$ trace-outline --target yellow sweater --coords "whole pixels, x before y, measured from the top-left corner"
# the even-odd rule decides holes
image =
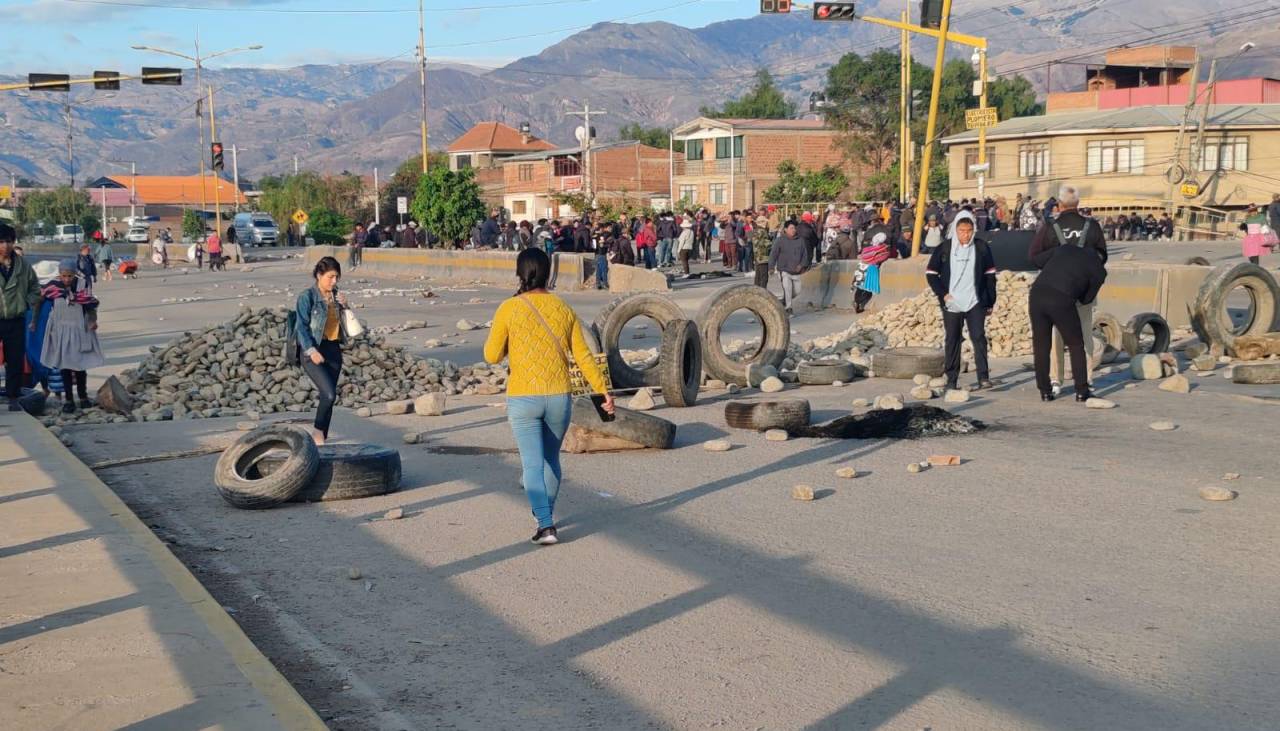
[[[510,371],[506,394],[511,397],[567,394],[572,391],[568,366],[549,334],[527,304],[518,297],[507,300],[498,308],[484,351],[486,362],[498,364],[506,355],[509,359]],[[576,313],[554,294],[523,294],[527,302],[534,305],[560,342],[561,348],[572,356],[595,391],[602,394],[606,393],[606,384],[586,342]]]

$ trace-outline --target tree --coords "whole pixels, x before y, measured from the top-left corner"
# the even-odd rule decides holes
[[[764,194],[766,201],[773,203],[796,203],[829,202],[835,201],[848,187],[848,178],[838,167],[828,165],[817,171],[801,171],[793,160],[786,160],[778,165],[777,171],[780,178],[779,182],[767,189]]]
[[[847,160],[869,166],[877,173],[882,172],[897,156],[899,137],[900,64],[898,54],[880,48],[864,59],[855,53],[846,54],[828,72],[825,94],[832,106],[826,113],[828,124],[843,132],[841,142]],[[913,70],[913,89],[918,87],[916,80],[928,81],[929,69],[918,64]]]
[[[81,227],[83,234],[82,241],[90,241],[94,232],[101,230],[102,224],[97,213],[94,212],[90,209],[81,214],[77,221]]]
[[[618,139],[622,141],[635,140],[652,147],[667,149],[672,143],[670,136],[671,130],[666,128],[659,127],[645,128],[637,122],[624,126],[619,130]],[[675,152],[685,152],[685,142],[676,140],[673,145]]]
[[[481,190],[475,181],[473,169],[465,169],[455,172],[451,171],[444,165],[431,166],[429,173],[421,176],[410,209],[415,219],[430,232],[447,242],[465,240],[476,222],[485,218],[487,209],[480,196]]]
[[[82,215],[91,208],[89,194],[82,190],[75,190],[65,185],[51,190],[25,193],[22,197],[18,218],[25,228],[34,232],[45,233],[52,231],[53,227],[60,224],[79,223]],[[86,234],[93,233],[86,228]]]
[[[330,208],[320,207],[310,214],[310,218],[307,230],[308,235],[313,238],[318,245],[343,245],[346,241],[346,236],[352,232],[353,220]]]
[[[863,187],[858,197],[868,201],[884,201],[896,198],[899,184],[898,174],[900,170],[896,161],[885,170],[869,175],[863,182]]]
[[[770,72],[762,68],[755,72],[755,83],[751,90],[743,97],[727,102],[722,110],[716,110],[706,107],[701,108],[702,116],[717,118],[774,119],[788,119],[795,116],[797,109],[795,103],[787,100],[782,92],[777,86]]]
[[[192,209],[188,209],[183,212],[181,227],[183,236],[190,239],[195,240],[203,238],[205,234],[205,222],[203,216],[198,212]]]
[[[1040,115],[1044,113],[1044,106],[1037,101],[1036,93],[1030,81],[1020,75],[1009,78],[998,78],[988,86],[988,104],[998,110],[1000,121],[1019,117]]]
[[[401,164],[388,182],[382,184],[379,194],[378,205],[381,215],[381,220],[385,222],[396,222],[400,220],[397,208],[397,198],[406,197],[412,207],[422,173],[422,155],[416,155]],[[431,152],[429,158],[429,169],[443,168],[447,169],[449,165],[448,154],[440,152]]]

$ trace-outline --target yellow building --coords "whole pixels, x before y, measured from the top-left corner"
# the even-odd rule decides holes
[[[1056,196],[1060,186],[1069,182],[1079,188],[1083,202],[1096,212],[1169,210],[1171,186],[1166,177],[1175,163],[1175,149],[1184,112],[1183,106],[1146,106],[1107,110],[1103,109],[1010,119],[987,130],[987,159],[991,166],[985,181],[985,196],[1014,200],[1019,193],[1037,201]],[[1238,209],[1251,203],[1269,203],[1280,187],[1280,104],[1220,104],[1209,107],[1204,145],[1194,170],[1188,171],[1185,182],[1198,184],[1199,194],[1175,186],[1172,204],[1191,208]],[[972,168],[978,161],[977,131],[970,131],[941,140],[949,159],[950,197],[954,200],[978,197],[978,179]],[[1193,118],[1183,138],[1184,150],[1200,149],[1195,135],[1199,118]]]

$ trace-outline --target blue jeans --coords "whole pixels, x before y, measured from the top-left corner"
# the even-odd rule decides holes
[[[608,260],[607,256],[596,255],[595,259],[596,271],[596,285],[597,289],[608,289],[609,285],[608,280]]]
[[[657,257],[657,262],[659,266],[665,266],[672,262],[671,256],[673,239],[662,239],[658,242]]]
[[[554,526],[553,514],[562,474],[559,456],[562,443],[570,423],[573,399],[567,394],[550,396],[508,397],[508,418],[521,458],[523,474],[522,482],[539,528]]]
[[[646,269],[652,270],[657,267],[655,259],[654,247],[650,246],[646,246],[640,249],[642,261]]]

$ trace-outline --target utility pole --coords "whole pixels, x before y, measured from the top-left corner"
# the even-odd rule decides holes
[[[215,220],[214,235],[221,237],[221,231],[220,180],[217,169],[213,170],[214,182],[215,216]],[[210,132],[210,142],[217,142],[216,123],[213,89],[211,85],[208,88]]]
[[[70,101],[69,96],[64,105],[64,114],[67,127],[67,153],[68,167],[70,179],[69,186],[74,189],[75,183],[75,172],[73,152],[73,126]]]
[[[904,32],[906,51],[905,92],[906,96],[905,113],[906,122],[904,126],[905,141],[904,148],[904,188],[903,198],[904,202],[909,200],[909,192],[911,188],[911,164],[914,157],[914,148],[911,125],[914,102],[914,94],[912,85],[913,69],[913,58],[911,50],[911,32]],[[910,23],[910,16],[909,11],[904,14],[904,22]]]
[[[427,84],[426,77],[427,67],[425,41],[425,17],[423,0],[419,0],[419,51],[421,95],[421,137],[422,171],[425,175],[428,171],[428,133],[427,110]]]
[[[380,195],[379,191],[380,187],[379,182],[379,172],[377,167],[374,167],[373,171],[374,181],[374,199],[375,225],[380,225]]]
[[[295,176],[299,174],[299,159],[297,154],[294,154],[293,159],[294,157],[294,174]]]
[[[591,172],[591,150],[593,139],[592,132],[591,117],[608,114],[608,112],[603,110],[592,111],[588,100],[584,105],[583,111],[568,112],[566,116],[581,116],[584,121],[580,140],[582,147],[582,161],[584,188],[588,201],[594,202],[594,181]],[[730,146],[732,158],[732,140]]]
[[[105,185],[103,185],[100,192],[101,196],[101,214],[102,212],[100,230],[105,232],[107,223],[107,216],[106,193],[107,189]]]
[[[915,210],[912,244],[912,257],[918,256],[920,250],[926,205],[928,198],[928,188],[940,98],[942,77],[951,16],[952,0],[942,0],[941,18],[933,73],[929,113],[922,157],[919,193]]]
[[[981,200],[985,198],[985,178],[988,170],[984,166],[988,164],[987,157],[987,128],[985,124],[979,128],[979,150],[978,197]],[[987,109],[987,58],[986,49],[980,48],[975,51],[979,58],[978,66],[979,80],[979,109],[983,110]]]
[[[234,143],[231,147],[233,172],[233,182],[236,196],[234,200],[234,211],[239,214],[239,205],[240,185],[238,171],[238,148]]]
[[[1183,164],[1184,144],[1186,130],[1196,106],[1199,95],[1199,78],[1200,60],[1198,55],[1192,67],[1187,101],[1176,138],[1172,164],[1166,173],[1166,179],[1169,183],[1168,194],[1168,199],[1175,225],[1180,219],[1181,207],[1177,205],[1175,195],[1179,185],[1186,177],[1189,171]]]
[[[1197,129],[1196,144],[1190,153],[1189,168],[1193,173],[1201,169],[1203,163],[1205,144],[1205,130],[1210,109],[1214,102],[1214,93],[1217,74],[1217,59],[1213,59],[1210,63],[1206,88],[1204,103]],[[1214,170],[1218,167],[1215,163]]]
[[[909,33],[905,28],[900,31],[900,55],[899,148],[898,152],[899,168],[898,188],[899,192],[899,200],[904,202],[909,199],[909,127],[910,71]],[[910,23],[910,11],[904,11],[901,17],[904,24]]]

